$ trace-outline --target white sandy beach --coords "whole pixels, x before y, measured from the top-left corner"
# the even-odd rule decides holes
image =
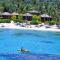
[[[60,32],[60,29],[52,27],[53,28],[45,28],[45,26],[41,27],[31,27],[31,29],[28,25],[28,27],[24,27],[18,26],[14,24],[10,23],[0,23],[0,29],[6,29],[4,28],[9,29],[17,29],[24,30],[22,29],[27,30],[32,30],[45,31],[51,31],[56,32]]]

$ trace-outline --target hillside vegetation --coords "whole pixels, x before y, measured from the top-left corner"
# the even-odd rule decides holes
[[[60,20],[60,0],[2,0],[4,1],[0,0],[0,10],[1,12],[6,11],[12,12],[15,11],[19,13],[24,13],[31,10],[36,10],[40,12],[40,14],[46,13],[52,16],[54,18],[52,19],[59,20]]]

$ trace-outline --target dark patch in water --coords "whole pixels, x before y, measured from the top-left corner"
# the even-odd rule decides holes
[[[16,36],[22,36],[24,34],[22,33],[16,33],[12,35]]]
[[[23,33],[20,32],[18,33],[14,33],[13,35],[17,36],[28,35],[33,35],[33,33],[26,33],[28,32],[25,33],[21,32]]]
[[[55,33],[54,32],[54,36],[60,36],[60,32],[58,33],[59,32]]]
[[[39,38],[46,37],[44,35],[34,34],[34,36]]]
[[[0,32],[3,32],[3,30],[0,30]]]
[[[4,32],[6,30],[0,29],[0,32]]]
[[[60,60],[60,56],[56,55],[46,54],[0,54],[0,57],[6,58],[3,60]]]
[[[16,36],[20,36],[29,35],[29,36],[34,34],[28,33],[16,33],[12,35]]]
[[[52,44],[54,42],[50,41],[40,41],[40,42]]]

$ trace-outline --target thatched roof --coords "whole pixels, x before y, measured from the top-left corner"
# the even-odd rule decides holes
[[[0,14],[2,15],[12,15],[8,12],[4,12],[2,13]]]
[[[42,14],[41,17],[52,17],[46,14]]]
[[[24,16],[31,16],[33,15],[29,13],[25,13],[25,14],[22,15]]]
[[[20,15],[18,13],[14,12],[10,15]]]

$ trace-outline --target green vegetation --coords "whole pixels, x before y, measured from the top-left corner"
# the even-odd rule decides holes
[[[40,18],[41,17],[34,15],[33,14],[31,24],[35,24],[35,25],[39,24],[40,20],[39,22]]]
[[[12,21],[13,20],[16,20],[16,16],[11,16]]]
[[[19,13],[20,14],[24,13],[31,10],[36,10],[40,12],[40,14],[42,14],[46,13],[51,16],[53,17],[54,23],[53,21],[49,21],[49,24],[54,24],[57,20],[57,23],[59,23],[60,17],[60,0],[10,0],[6,1],[8,0],[2,0],[4,1],[0,0],[0,12],[8,11],[9,12],[14,12],[14,11]],[[19,19],[18,20],[14,18],[16,17],[14,17],[11,19],[14,20],[16,22],[24,22],[21,15],[20,17],[19,15]],[[33,24],[37,24],[40,23],[39,19],[33,18],[31,23]],[[6,22],[4,21],[8,21],[6,20],[2,19],[2,21],[1,20],[0,18],[0,22]],[[9,23],[10,21],[8,19]]]
[[[25,21],[23,20],[15,19],[17,20],[11,20],[15,22],[15,23],[20,22],[18,23],[23,23]]]
[[[24,13],[30,10],[35,10],[40,11],[40,14],[46,13],[54,18],[52,19],[55,20],[60,20],[60,0],[10,0],[6,1],[8,0],[3,0],[3,2],[0,2],[0,11],[7,11],[11,12],[15,11],[20,13]]]
[[[15,23],[20,22],[18,23],[23,23],[24,21],[22,16],[20,15],[19,15],[17,20],[15,15],[13,16],[11,16],[11,21],[12,19]]]
[[[52,25],[56,24],[56,21],[52,20],[53,21],[48,21],[49,26],[50,25]]]
[[[9,19],[0,19],[0,23],[10,23],[11,20]]]

